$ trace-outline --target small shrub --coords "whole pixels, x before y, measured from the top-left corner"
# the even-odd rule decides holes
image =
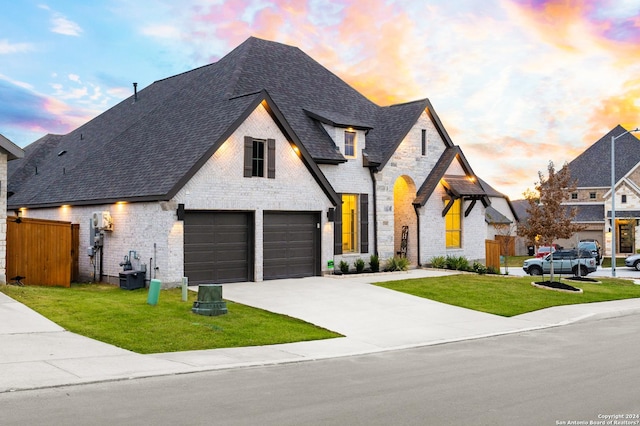
[[[354,263],[355,268],[357,273],[361,273],[364,269],[365,265],[365,261],[362,259],[358,258]]]
[[[446,263],[446,258],[443,256],[434,256],[436,257],[432,257],[430,261],[433,268],[442,269],[446,268],[447,264]]]
[[[487,273],[487,267],[484,265],[478,262],[474,262],[472,267],[473,271],[477,273],[482,275]]]
[[[349,265],[346,261],[342,260],[341,260],[339,264],[339,268],[340,270],[343,274],[347,274],[349,271]]]
[[[410,263],[408,259],[404,257],[395,256],[386,261],[385,270],[388,271],[404,271],[408,270],[408,267]]]
[[[379,272],[380,263],[379,261],[379,257],[376,255],[371,255],[369,265],[372,272]]]
[[[461,256],[447,256],[445,261],[447,269],[456,270],[466,271],[470,270],[469,262],[465,257]]]

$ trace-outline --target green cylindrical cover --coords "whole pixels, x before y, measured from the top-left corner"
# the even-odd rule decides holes
[[[204,302],[217,301],[222,301],[222,285],[214,284],[201,284],[198,288],[198,301]]]
[[[151,305],[156,305],[158,304],[159,296],[161,285],[161,281],[156,279],[152,279],[150,282],[149,287],[147,303]]]

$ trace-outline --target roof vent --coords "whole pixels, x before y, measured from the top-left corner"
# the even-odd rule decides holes
[[[137,84],[139,83],[135,82],[133,83],[134,93],[134,103],[137,102],[138,99],[137,94]]]
[[[65,150],[63,150],[61,151],[56,155],[60,157],[61,156],[65,154],[66,154],[67,151]]]

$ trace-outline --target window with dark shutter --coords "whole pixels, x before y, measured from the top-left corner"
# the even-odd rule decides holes
[[[266,140],[262,139],[256,139],[249,136],[244,136],[244,177],[265,177],[265,164],[266,162],[267,178],[275,178],[275,139],[270,139]]]
[[[368,240],[368,194],[360,194],[360,253],[369,253]]]
[[[265,142],[262,140],[253,139],[252,164],[252,176],[257,177],[264,177],[265,148]]]
[[[276,166],[276,159],[275,150],[276,152],[275,143],[275,139],[267,139],[267,147],[268,151],[267,160],[267,169],[268,167],[267,176],[268,178],[273,179],[275,178]]]
[[[253,138],[249,136],[245,136],[244,139],[244,177],[252,177],[252,165],[253,143]]]
[[[335,208],[334,233],[334,255],[338,255],[343,253],[342,248],[342,206],[340,202]],[[342,199],[342,193],[337,195]]]

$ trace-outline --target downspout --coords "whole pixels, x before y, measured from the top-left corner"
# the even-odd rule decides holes
[[[419,206],[415,204],[413,204],[415,213],[416,213],[416,224],[417,252],[417,263],[418,267],[422,267],[420,260],[420,221],[419,210]]]
[[[373,201],[372,205],[373,209],[373,217],[374,247],[373,253],[378,257],[378,241],[377,218],[377,198],[376,185],[375,172],[373,167],[369,167],[370,174],[372,182],[372,193]]]

